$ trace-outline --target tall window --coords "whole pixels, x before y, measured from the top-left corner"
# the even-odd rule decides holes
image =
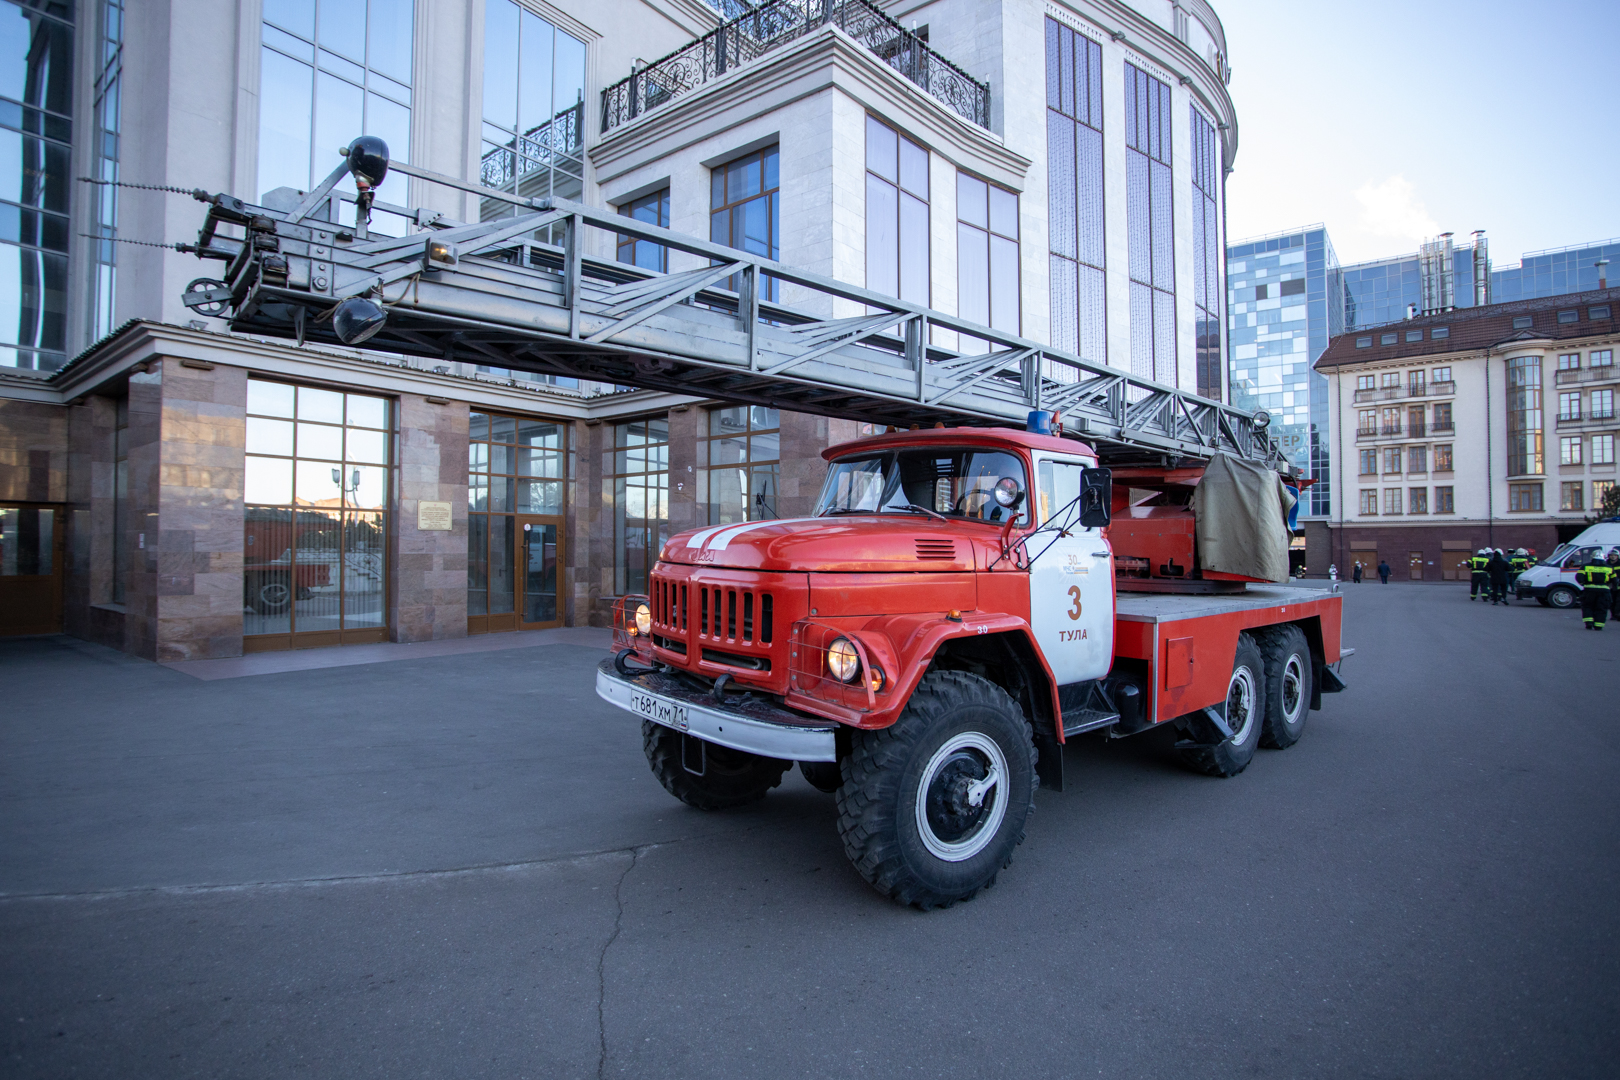
[[[384,623],[390,447],[390,408],[387,399],[252,379],[248,383],[246,432],[244,569],[245,635],[340,632],[335,640],[380,640]]]
[[[780,259],[780,232],[779,151],[775,145],[743,156],[711,171],[711,241],[773,260]],[[761,299],[779,300],[779,282],[768,275],[761,286]],[[733,280],[727,287],[736,289],[739,283]]]
[[[1019,210],[1018,195],[959,171],[957,187],[958,279],[959,310],[961,317],[1015,334],[1020,332]],[[963,337],[959,346],[962,352],[989,352],[988,343],[980,339]]]
[[[1433,447],[1433,467],[1435,472],[1453,472],[1452,444],[1438,444]]]
[[[650,572],[669,533],[668,493],[668,458],[669,426],[667,416],[618,424],[614,427],[615,589],[618,594],[646,592]]]
[[[1408,504],[1407,513],[1412,514],[1428,514],[1428,488],[1409,488],[1408,493]]]
[[[111,184],[118,179],[123,20],[124,0],[103,0],[100,12],[100,48],[96,60],[99,65],[94,84],[94,114],[98,135],[93,151],[95,178],[109,182],[92,188],[88,196],[94,200],[93,225],[95,242],[93,246],[94,276],[91,289],[92,295],[90,336],[97,340],[110,334],[116,325],[115,316],[116,254],[117,188]]]
[[[1224,352],[1221,343],[1223,289],[1220,276],[1221,258],[1217,196],[1222,161],[1215,126],[1193,106],[1189,106],[1193,177],[1192,215],[1197,385],[1199,395],[1219,400],[1223,397]],[[1284,282],[1284,286],[1305,285],[1301,280]]]
[[[1402,464],[1402,450],[1398,447],[1389,447],[1384,449],[1384,463],[1383,472],[1387,474],[1400,474]]]
[[[1049,236],[1052,345],[1101,363],[1107,359],[1105,281],[1102,80],[1101,45],[1050,18],[1046,20],[1046,63],[1049,189]]]
[[[468,536],[468,561],[467,602],[469,619],[487,615],[508,615],[514,612],[517,581],[515,514],[559,515],[563,512],[564,434],[562,426],[554,422],[473,412],[469,413]],[[486,622],[484,628],[501,629]]]
[[[1376,516],[1378,491],[1374,489],[1360,489],[1359,496],[1359,513],[1364,516]]]
[[[1401,435],[1402,409],[1398,407],[1386,407],[1380,411],[1380,432],[1384,435]]]
[[[1360,475],[1375,475],[1377,471],[1377,450],[1364,449],[1360,451],[1360,462],[1359,471]]]
[[[715,525],[778,518],[780,455],[780,423],[778,410],[759,406],[737,406],[710,411],[707,436],[700,440],[699,462],[708,489],[699,496],[708,505],[708,524]]]
[[[1428,448],[1424,446],[1414,446],[1407,449],[1407,473],[1426,473],[1428,469]]]
[[[929,151],[869,116],[866,125],[866,288],[925,306],[930,302]]]
[[[1541,397],[1541,373],[1542,361],[1540,356],[1510,358],[1507,363],[1507,469],[1510,476],[1543,473],[1543,431]],[[1534,484],[1539,498],[1540,486]]]
[[[1452,410],[1452,403],[1447,402],[1443,403],[1436,403],[1433,407],[1433,425],[1432,430],[1436,432],[1448,432],[1453,429]]]
[[[1172,156],[1171,93],[1166,84],[1128,63],[1125,67],[1125,104],[1127,156],[1126,168],[1131,327],[1131,366],[1134,374],[1171,385],[1177,385],[1174,245],[1172,215]]]
[[[1585,509],[1584,496],[1584,481],[1567,481],[1560,484],[1560,509],[1564,511],[1581,511]]]
[[[1397,487],[1384,489],[1384,501],[1383,512],[1385,516],[1399,516],[1402,512],[1402,489]]]
[[[1580,436],[1566,436],[1559,439],[1560,465],[1579,465],[1583,463],[1583,453],[1584,439]]]
[[[480,180],[484,186],[531,198],[557,197],[578,200],[583,196],[583,141],[586,47],[582,42],[510,0],[487,0],[485,9],[483,127]],[[512,204],[485,199],[481,206],[481,221],[515,214]],[[558,241],[563,225],[554,225],[540,239]]]
[[[1615,480],[1592,480],[1592,504],[1595,509],[1603,509],[1610,494],[1614,489]]]
[[[1358,411],[1358,435],[1371,435],[1377,433],[1376,415],[1375,411],[1370,409]]]
[[[1434,489],[1435,499],[1434,513],[1454,513],[1454,486],[1447,486],[1439,486]]]
[[[308,191],[342,162],[335,151],[362,133],[378,136],[387,143],[392,160],[410,162],[414,0],[264,0],[261,56],[259,189],[263,194],[282,187]],[[392,172],[377,192],[379,200],[400,205],[407,203],[405,176]],[[373,214],[373,228],[402,236],[407,222],[379,211]],[[344,203],[339,219],[353,222],[353,205]],[[353,193],[353,179],[345,176],[337,190]]]
[[[1610,389],[1592,390],[1590,418],[1595,420],[1610,419],[1614,418],[1614,391]]]
[[[664,245],[620,234],[617,241],[617,261],[660,272],[668,272],[668,252]],[[668,187],[619,205],[618,214],[644,223],[667,228],[670,222],[670,193]]]
[[[1579,420],[1581,415],[1581,392],[1566,392],[1558,394],[1558,420],[1562,421]]]
[[[1559,354],[1557,360],[1558,370],[1563,371],[1580,369],[1581,353]]]
[[[1599,464],[1610,465],[1615,464],[1615,445],[1616,439],[1614,434],[1593,435],[1592,444],[1591,463],[1595,465]]]
[[[73,24],[54,14],[68,8],[62,4],[18,5],[0,1],[0,168],[0,366],[53,371],[64,365],[69,229]]]
[[[1607,349],[1603,350],[1595,350],[1590,353],[1589,362],[1592,368],[1608,367],[1613,365],[1613,350]]]

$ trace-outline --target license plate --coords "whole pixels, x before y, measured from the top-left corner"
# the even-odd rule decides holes
[[[686,706],[656,696],[640,692],[636,692],[631,695],[631,706],[633,711],[654,722],[684,732],[689,730]]]

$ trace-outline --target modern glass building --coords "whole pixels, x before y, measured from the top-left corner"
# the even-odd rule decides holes
[[[1241,241],[1227,247],[1229,351],[1231,402],[1242,408],[1267,410],[1272,416],[1272,431],[1286,455],[1316,482],[1301,510],[1303,516],[1325,516],[1330,512],[1327,379],[1313,370],[1314,362],[1326,348],[1330,338],[1344,332],[1341,269],[1325,227],[1319,224],[1287,233]]]
[[[1612,284],[1620,274],[1620,237],[1599,242],[1525,254],[1518,267],[1494,270],[1492,274],[1492,303],[1542,298],[1597,289],[1600,281],[1599,260],[1610,260],[1601,276]]]

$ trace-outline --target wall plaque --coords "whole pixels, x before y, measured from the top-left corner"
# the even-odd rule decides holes
[[[452,515],[451,502],[421,501],[418,504],[418,520],[417,527],[419,531],[450,531],[452,527]]]

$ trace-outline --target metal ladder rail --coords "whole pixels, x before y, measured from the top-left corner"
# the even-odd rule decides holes
[[[515,217],[477,224],[444,224],[401,238],[371,237],[336,225],[213,196],[201,255],[231,261],[226,282],[192,283],[185,298],[190,307],[230,310],[233,328],[273,336],[336,342],[325,316],[346,296],[379,295],[388,309],[388,324],[368,346],[420,356],[457,356],[500,367],[585,377],[897,424],[965,421],[1020,425],[1029,408],[1061,410],[1069,429],[1117,459],[1130,453],[1206,458],[1218,450],[1291,471],[1252,414],[988,327],[782,264],[565,200],[508,200],[538,207]],[[583,255],[586,228],[643,239],[711,262],[709,266],[666,275]],[[767,277],[871,314],[833,318],[760,299]],[[927,343],[933,326],[984,339],[992,352],[966,355]],[[561,224],[564,243],[556,247],[531,240],[536,229]],[[220,225],[239,225],[245,233],[236,242],[220,233]],[[436,225],[427,212],[411,210],[413,220]],[[740,290],[725,289],[725,278],[740,280]]]

